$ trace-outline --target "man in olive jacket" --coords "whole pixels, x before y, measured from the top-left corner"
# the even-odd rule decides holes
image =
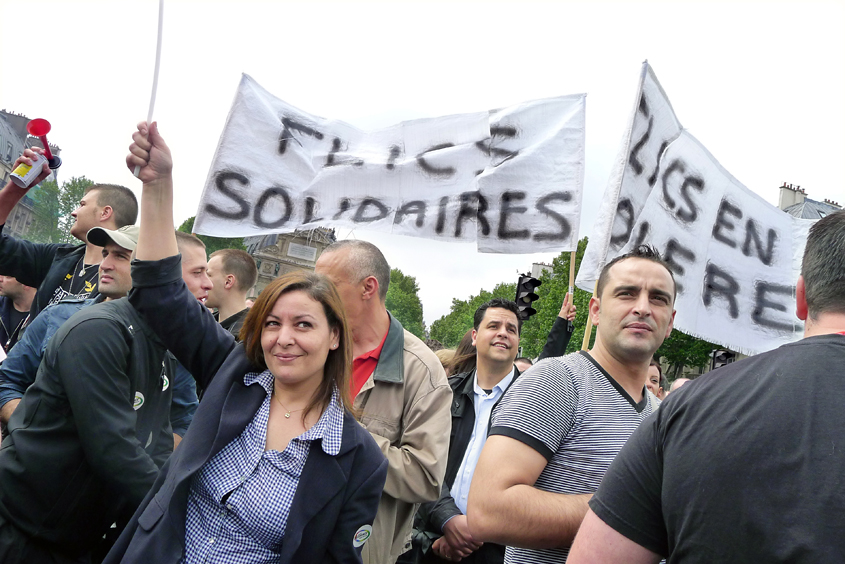
[[[438,499],[445,472],[450,426],[449,408],[452,396],[444,370],[434,353],[419,339],[407,331],[386,311],[385,300],[391,271],[380,249],[365,241],[348,240],[335,243],[325,249],[316,264],[316,272],[326,275],[337,287],[345,309],[353,338],[353,357],[352,391],[355,407],[361,414],[361,423],[372,435],[388,460],[387,479],[370,539],[364,547],[362,555],[365,564],[391,564],[410,548],[412,521],[419,503]]]

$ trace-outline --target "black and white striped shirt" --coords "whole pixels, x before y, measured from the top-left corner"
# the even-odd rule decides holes
[[[539,452],[549,461],[534,485],[539,489],[553,493],[572,494],[594,493],[613,459],[636,428],[655,410],[659,402],[650,392],[645,391],[642,401],[635,403],[628,393],[600,367],[588,353],[583,351],[565,356],[543,359],[515,381],[494,413],[490,435],[503,435],[521,441]],[[569,549],[534,550],[506,547],[506,564],[527,563],[559,563],[565,561]]]

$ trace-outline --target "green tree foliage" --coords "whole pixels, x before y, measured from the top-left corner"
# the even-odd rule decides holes
[[[527,320],[522,327],[520,342],[523,357],[535,358],[541,353],[549,333],[558,315],[565,295],[568,291],[570,252],[563,252],[552,261],[552,273],[543,273],[539,279],[542,283],[535,291],[540,298],[531,305],[538,312]],[[472,327],[472,317],[478,306],[494,297],[502,297],[513,300],[515,296],[515,284],[498,284],[492,293],[482,289],[479,295],[463,300],[453,299],[450,313],[434,322],[431,329],[431,337],[450,347],[456,346],[466,331]],[[675,330],[654,355],[671,366],[667,376],[670,381],[679,375],[684,366],[703,367],[709,361],[711,352],[718,346]],[[566,354],[581,349],[588,316],[591,293],[575,288],[575,303],[577,310],[573,335],[567,348]],[[579,241],[576,253],[576,273],[580,265],[588,240],[585,236]],[[592,327],[589,347],[593,346],[595,339],[595,327]]]
[[[539,279],[542,284],[535,291],[540,298],[532,306],[538,312],[525,322],[522,329],[520,342],[523,356],[535,358],[541,353],[549,333],[558,315],[569,286],[569,269],[571,253],[567,251],[560,254],[552,262],[552,273],[542,273]],[[576,318],[574,322],[574,332],[566,351],[567,353],[575,351],[581,347],[588,314],[591,292],[586,292],[576,288],[575,293]],[[576,272],[580,265],[587,243],[587,236],[579,241],[576,253]],[[591,343],[595,338],[593,329]]]
[[[211,255],[214,251],[225,249],[237,249],[247,251],[243,243],[243,238],[223,238],[200,235],[196,236],[203,241],[206,246],[207,255]],[[188,233],[192,233],[195,217],[194,215],[186,220],[179,226],[178,231]]]
[[[415,277],[404,275],[401,270],[393,268],[390,273],[390,281],[386,298],[386,307],[396,319],[400,321],[404,328],[418,337],[424,339],[424,328],[422,303],[418,295],[419,289]]]
[[[35,221],[28,234],[27,238],[35,242],[52,243],[79,243],[69,232],[75,221],[71,214],[78,206],[87,188],[95,183],[83,176],[72,178],[62,183],[61,189],[55,181],[41,183],[34,191],[32,197],[34,201]]]
[[[453,298],[450,313],[435,321],[431,328],[431,338],[439,341],[447,347],[453,348],[457,346],[466,331],[473,328],[473,317],[476,310],[479,306],[493,298],[498,297],[513,300],[516,292],[516,280],[512,283],[501,283],[494,287],[492,292],[482,289],[478,295],[471,296],[466,300],[460,300]]]
[[[720,348],[719,346],[686,334],[675,329],[656,352],[655,356],[669,365],[667,378],[670,382],[679,376],[685,366],[696,367],[700,368],[706,366],[710,359],[710,355],[714,349]]]
[[[60,190],[58,185],[55,181],[43,182],[37,187],[32,189],[29,194],[32,198],[34,203],[34,220],[27,234],[27,239],[39,243],[58,243],[61,239],[58,224],[60,214],[59,197]]]
[[[70,233],[71,227],[75,224],[75,220],[70,213],[78,208],[87,188],[94,184],[93,180],[87,179],[84,175],[80,177],[74,177],[62,183],[62,187],[60,191],[59,198],[60,216],[58,222],[58,226],[65,243],[74,243],[78,242]]]

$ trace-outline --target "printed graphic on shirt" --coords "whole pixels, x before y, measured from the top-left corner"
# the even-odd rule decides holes
[[[56,288],[49,302],[51,304],[57,303],[65,299],[72,298],[87,299],[91,297],[95,297],[97,293],[98,271],[98,265],[85,265],[83,268],[67,274],[59,287]]]
[[[363,546],[372,534],[372,525],[364,525],[357,530],[354,536],[353,541],[353,547],[357,548]]]
[[[139,409],[142,407],[145,401],[144,395],[139,391],[137,391],[135,395],[134,401],[133,404],[133,409],[137,411]]]

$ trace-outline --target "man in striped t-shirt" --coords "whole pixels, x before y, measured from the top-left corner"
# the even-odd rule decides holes
[[[542,360],[514,383],[493,415],[492,428],[475,471],[468,501],[468,525],[474,538],[508,545],[505,563],[563,562],[587,509],[587,502],[596,490],[609,464],[635,429],[654,409],[659,402],[645,387],[651,357],[672,330],[676,286],[669,267],[652,247],[642,246],[609,262],[600,274],[596,294],[590,301],[590,316],[597,329],[594,347],[590,351]]]

